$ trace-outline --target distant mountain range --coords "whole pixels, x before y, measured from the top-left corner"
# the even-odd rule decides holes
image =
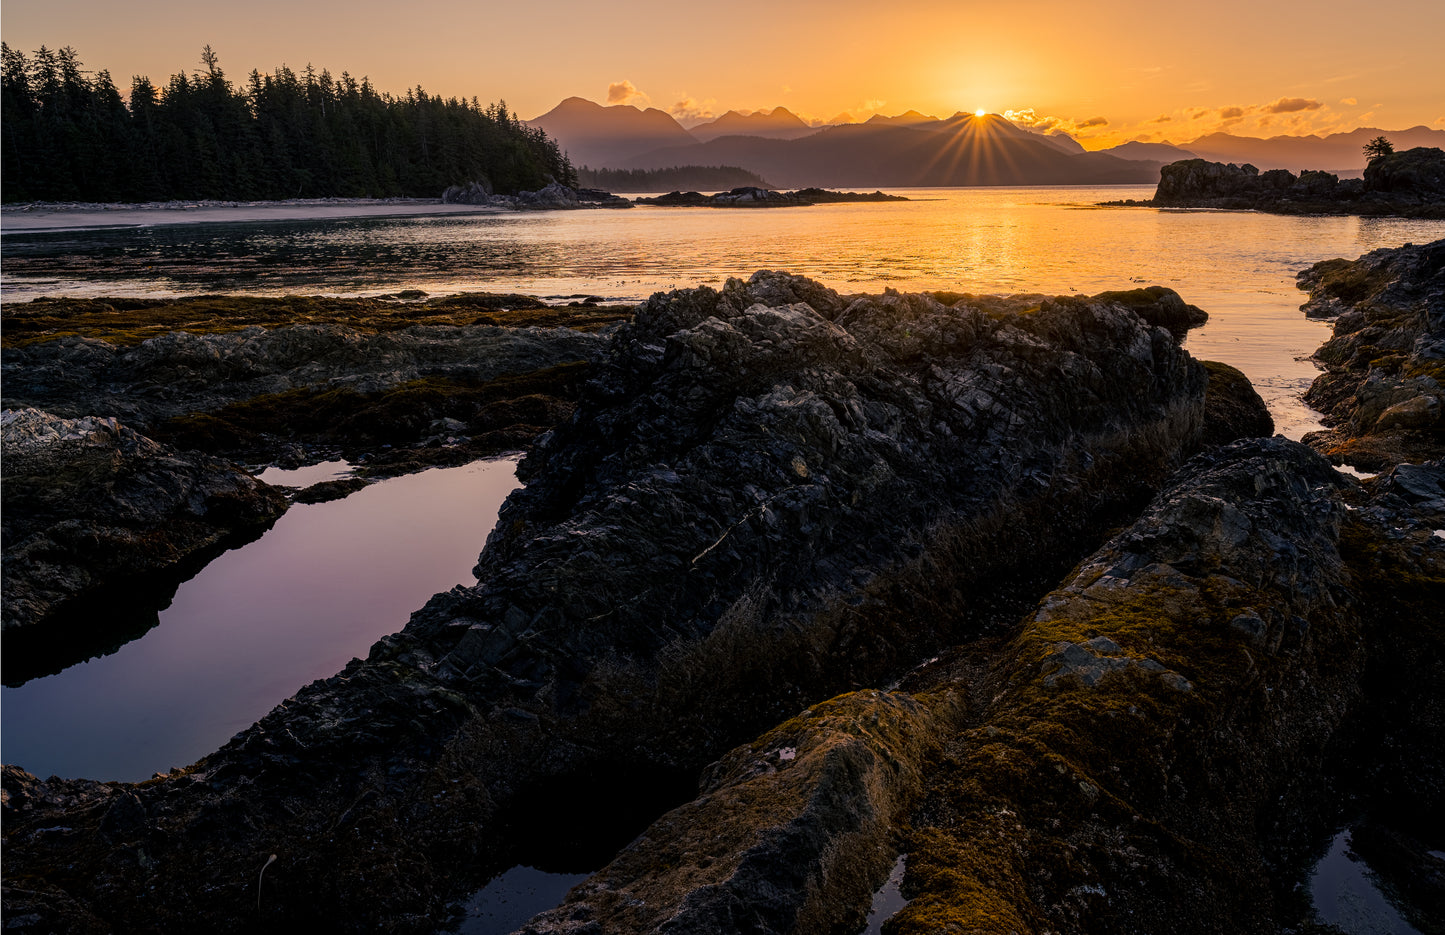
[[[1157,180],[1159,163],[1131,161],[1104,154],[1063,152],[1058,143],[1022,129],[996,114],[977,117],[969,113],[926,125],[855,124],[828,127],[796,139],[768,139],[751,136],[724,136],[702,143],[656,149],[631,158],[626,165],[633,168],[659,168],[675,165],[731,165],[744,167],[783,187],[889,187],[1150,182]]]
[[[1376,128],[1358,128],[1351,131],[1323,136],[1278,136],[1265,139],[1233,136],[1225,133],[1210,134],[1187,144],[1187,148],[1203,158],[1214,161],[1252,164],[1262,170],[1280,168],[1292,170],[1313,169],[1361,172],[1366,161],[1361,150],[1367,142],[1381,135],[1389,139],[1397,151],[1423,146],[1445,148],[1445,130],[1432,130],[1422,125],[1403,130],[1389,131]]]
[[[1254,138],[1215,133],[1185,144],[1131,142],[1091,153],[1070,136],[1021,127],[997,115],[955,114],[944,119],[912,111],[890,117],[877,114],[865,122],[813,127],[784,107],[749,114],[733,111],[688,130],[662,110],[624,105],[605,106],[573,96],[528,123],[549,133],[579,167],[652,170],[680,166],[738,166],[784,187],[1013,185],[1026,184],[1094,184],[1157,181],[1159,165],[1196,156],[1216,161],[1256,164],[1257,168],[1320,169],[1348,172],[1364,165],[1363,144],[1377,136],[1387,136],[1399,150],[1419,146],[1445,147],[1445,132],[1420,126],[1396,132],[1367,128],[1325,136]]]

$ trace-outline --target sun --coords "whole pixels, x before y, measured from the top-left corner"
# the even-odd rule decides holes
[[[985,116],[986,112],[984,109],[979,109],[975,111],[975,116],[980,118]]]

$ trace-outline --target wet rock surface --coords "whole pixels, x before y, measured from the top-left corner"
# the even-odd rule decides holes
[[[520,931],[529,935],[614,932],[832,931],[861,929],[869,896],[893,862],[895,833],[923,786],[920,766],[950,732],[960,715],[950,695],[930,696],[927,707],[906,693],[869,690],[844,695],[815,706],[749,744],[733,750],[707,769],[697,798],[661,817],[602,870],[573,890],[561,906],[535,918]]]
[[[939,648],[987,631],[1076,560],[1085,543],[1137,507],[1201,432],[1205,373],[1144,310],[1101,299],[1019,297],[945,307],[931,296],[843,297],[809,280],[762,272],[747,282],[653,296],[594,366],[575,415],[540,442],[521,466],[529,485],[509,500],[479,562],[481,584],[434,597],[405,627],[333,678],[311,684],[194,768],[140,786],[46,783],[6,770],[6,874],[45,882],[7,890],[6,914],[43,921],[99,919],[115,928],[197,926],[227,931],[281,919],[341,930],[425,931],[463,887],[506,865],[542,808],[528,789],[583,790],[597,774],[635,779],[634,794],[647,795],[649,777],[686,775],[821,698],[887,680]],[[879,779],[839,793],[838,803],[874,802],[878,816],[907,803],[906,787]],[[751,885],[719,884],[717,906],[745,903]],[[752,781],[724,770],[707,788],[744,790]],[[779,896],[780,917],[808,918],[807,902]],[[888,869],[888,855],[854,864],[863,880]],[[877,758],[893,739],[839,743]],[[857,751],[815,761],[854,768],[868,759]]]
[[[167,447],[108,417],[64,418],[28,407],[0,413],[0,442],[3,446],[3,620],[8,684],[12,665],[31,666],[24,640],[53,640],[84,656],[85,642],[75,633],[16,635],[44,625],[76,600],[116,587],[138,587],[144,579],[204,561],[233,541],[265,530],[288,506],[283,494],[220,459]]]
[[[710,769],[699,798],[659,819],[611,863],[521,930],[528,933],[594,933],[854,930],[897,850],[907,851],[906,906],[889,924],[889,932],[1294,932],[1310,915],[1295,885],[1309,849],[1346,812],[1368,803],[1395,823],[1375,826],[1423,913],[1440,898],[1423,853],[1441,833],[1441,754],[1430,738],[1442,722],[1441,620],[1427,611],[1445,596],[1445,542],[1432,534],[1431,500],[1445,476],[1437,463],[1404,474],[1415,499],[1405,503],[1396,480],[1359,487],[1302,445],[1279,438],[1237,442],[1196,458],[1178,472],[1141,517],[1088,558],[1006,638],[961,644],[908,674],[898,691],[843,695],[731,752]],[[827,766],[863,746],[886,755],[866,759],[842,782]],[[845,790],[866,788],[874,794],[849,803],[847,823],[824,817]],[[759,879],[746,872],[785,853],[790,859]],[[809,915],[821,896],[829,910]]]
[[[465,327],[424,325],[371,334],[338,324],[302,325],[267,328],[254,326],[228,333],[194,333],[177,329],[128,347],[80,335],[4,350],[5,405],[13,407],[37,405],[62,414],[106,413],[143,427],[159,426],[168,419],[219,410],[225,406],[301,390],[373,393],[425,379],[482,382],[505,375],[527,373],[595,356],[605,343],[604,337],[567,328],[508,328],[485,325]]]
[[[1201,159],[1184,160],[1163,166],[1154,199],[1143,202],[1128,202],[1162,207],[1249,209],[1286,214],[1348,214],[1434,218],[1445,217],[1445,151],[1428,147],[1419,147],[1372,160],[1366,168],[1363,179],[1340,179],[1331,173],[1306,169],[1297,176],[1281,168],[1261,172],[1250,164],[1217,163]]]
[[[1353,261],[1341,259],[1320,262],[1299,275],[1299,286],[1311,295],[1301,309],[1311,317],[1334,318],[1334,336],[1313,355],[1327,369],[1311,386],[1304,399],[1322,412],[1329,430],[1306,436],[1305,441],[1335,461],[1374,471],[1405,461],[1435,460],[1445,454],[1445,289],[1445,240],[1429,244],[1374,251]]]

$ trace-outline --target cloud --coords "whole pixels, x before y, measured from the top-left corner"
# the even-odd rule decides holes
[[[690,96],[685,96],[669,108],[669,113],[677,120],[685,125],[698,123],[711,120],[715,118],[716,99],[710,99],[701,102]]]
[[[1148,122],[1156,124],[1167,123],[1173,121],[1173,117],[1166,114],[1155,118]]]
[[[1243,118],[1245,114],[1245,110],[1237,106],[1233,106],[1218,109],[1218,118],[1226,122],[1234,122]]]
[[[608,105],[630,104],[639,101],[644,104],[650,104],[650,98],[634,86],[630,80],[625,79],[619,82],[609,83],[607,101]]]
[[[1358,104],[1358,100],[1353,97],[1349,97],[1341,99],[1340,103],[1349,106],[1355,106]]]
[[[1287,98],[1283,97],[1270,104],[1264,105],[1264,110],[1270,114],[1278,114],[1317,110],[1322,107],[1321,102],[1314,99],[1296,98]]]
[[[1087,129],[1107,126],[1109,122],[1105,117],[1098,116],[1082,120],[1052,116],[1041,116],[1031,107],[1017,110],[1007,110],[1002,113],[1004,117],[1017,125],[1043,131],[1046,134],[1066,133],[1071,135]]]

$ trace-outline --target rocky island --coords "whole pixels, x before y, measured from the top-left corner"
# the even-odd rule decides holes
[[[1401,467],[1360,485],[1305,446],[1274,437],[1262,402],[1236,370],[1192,360],[1180,340],[1205,314],[1163,287],[1076,297],[947,293],[844,296],[805,278],[763,271],[725,286],[658,293],[598,338],[568,416],[536,441],[477,565],[478,585],[440,594],[338,675],[312,683],[199,763],[139,785],[39,778],[4,767],[5,917],[16,931],[241,930],[286,924],[345,931],[435,932],[462,895],[505,867],[537,859],[538,843],[605,822],[596,873],[524,932],[854,932],[897,856],[906,854],[905,906],[888,932],[1282,932],[1306,917],[1295,882],[1345,808],[1371,810],[1404,852],[1422,860],[1442,821],[1438,733],[1444,725],[1445,472],[1438,462]],[[1365,258],[1370,298],[1412,308],[1365,321],[1378,329],[1425,309],[1413,347],[1440,340],[1438,245]],[[116,399],[128,398],[112,349],[96,365]],[[184,414],[134,405],[163,427]]]
[[[1114,202],[1108,204],[1161,207],[1247,209],[1283,214],[1340,214],[1429,218],[1445,218],[1445,151],[1429,147],[1419,147],[1371,159],[1362,179],[1339,179],[1335,174],[1305,169],[1297,176],[1282,168],[1260,172],[1254,165],[1211,162],[1201,159],[1182,160],[1163,166],[1153,200]]]
[[[637,198],[634,203],[668,207],[710,207],[733,208],[784,207],[809,206],[820,204],[905,201],[907,197],[887,194],[880,191],[871,192],[835,191],[817,188],[807,188],[794,191],[780,191],[748,186],[708,195],[693,191],[685,192],[675,191],[665,195]]]
[[[906,197],[876,191],[871,193],[808,188],[795,191],[780,191],[754,186],[744,186],[709,195],[694,191],[685,192],[677,191],[653,197],[638,197],[630,201],[624,197],[593,189],[576,189],[554,182],[540,190],[523,192],[513,195],[495,194],[482,183],[450,187],[442,195],[443,204],[470,204],[517,210],[545,210],[591,208],[628,208],[636,204],[670,207],[700,207],[755,208],[811,206],[819,204],[908,201]]]

